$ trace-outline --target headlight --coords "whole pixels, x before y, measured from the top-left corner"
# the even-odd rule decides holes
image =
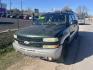
[[[58,40],[58,38],[45,38],[44,37],[43,42],[57,42]]]
[[[14,38],[17,38],[17,35],[14,35]]]

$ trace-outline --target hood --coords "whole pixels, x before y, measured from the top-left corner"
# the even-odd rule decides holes
[[[65,25],[32,25],[32,26],[22,29],[19,30],[16,34],[20,36],[28,36],[26,37],[30,36],[29,37],[35,36],[33,37],[52,37],[56,36],[59,32],[64,30],[65,29]]]

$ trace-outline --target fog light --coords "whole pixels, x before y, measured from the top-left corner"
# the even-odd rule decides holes
[[[60,46],[58,45],[43,45],[43,48],[54,49],[54,48],[58,48]]]
[[[48,57],[48,60],[51,61],[53,60],[52,57]]]

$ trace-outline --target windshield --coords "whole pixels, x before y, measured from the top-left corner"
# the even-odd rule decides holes
[[[66,19],[65,15],[61,14],[46,14],[39,16],[39,18],[34,20],[34,24],[64,24],[66,20]]]

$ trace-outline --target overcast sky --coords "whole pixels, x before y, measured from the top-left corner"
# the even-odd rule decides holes
[[[77,10],[75,9],[79,6],[86,6],[88,9],[89,13],[93,15],[93,0],[22,0],[23,4],[23,9],[28,9],[28,8],[32,9],[37,8],[41,10],[39,11],[49,11],[54,8],[56,9],[60,9],[64,7],[64,6],[68,6],[72,8],[73,10]],[[20,10],[21,6],[20,3],[21,5],[21,0],[11,0],[12,2],[12,8],[19,8]],[[10,4],[10,0],[2,0],[2,2],[7,3],[7,7],[9,10]]]

